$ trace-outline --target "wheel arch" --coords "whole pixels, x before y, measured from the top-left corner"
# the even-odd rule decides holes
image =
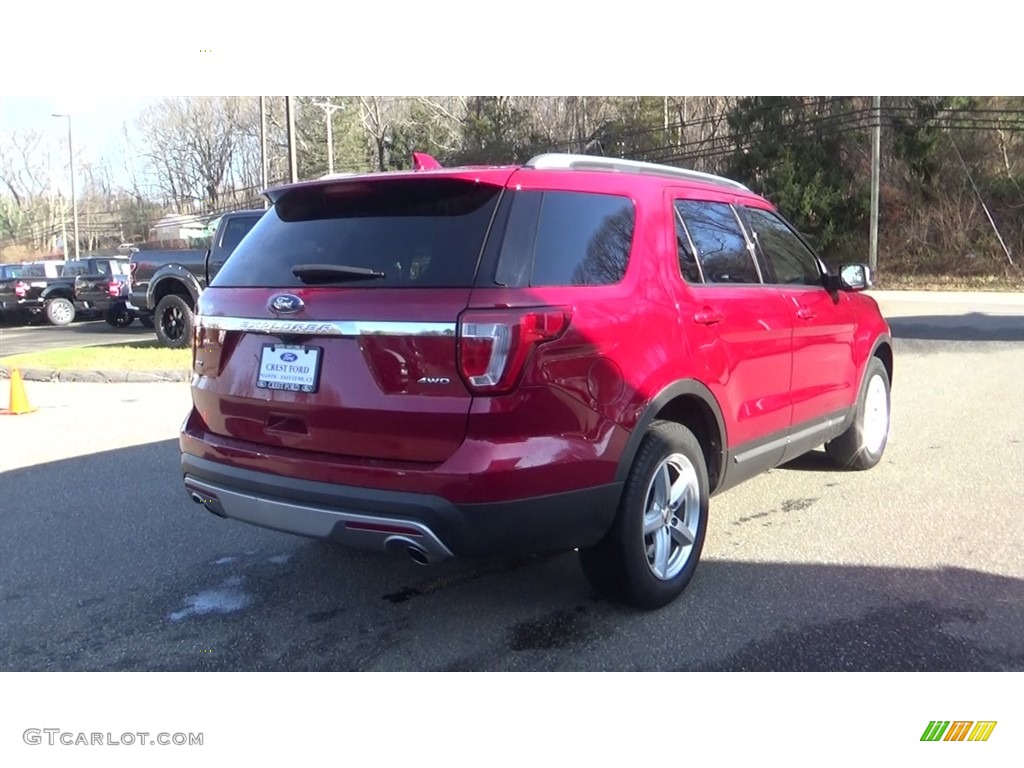
[[[53,286],[44,290],[39,296],[44,302],[52,299],[62,298],[74,302],[74,289],[65,285]]]
[[[879,358],[885,367],[891,388],[894,374],[894,356],[892,340],[888,334],[882,334],[873,344],[868,360],[873,357]]]
[[[709,488],[712,493],[720,486],[724,474],[727,436],[724,420],[719,406],[712,392],[704,385],[696,380],[687,379],[677,381],[665,387],[650,402],[637,420],[618,464],[615,480],[623,483],[627,478],[642,440],[650,424],[657,419],[679,423],[691,430],[701,445],[708,471]]]
[[[195,308],[201,289],[195,277],[183,267],[176,265],[169,265],[162,268],[155,274],[149,285],[147,303],[155,310],[160,301],[167,295],[176,294],[188,299],[193,309]]]

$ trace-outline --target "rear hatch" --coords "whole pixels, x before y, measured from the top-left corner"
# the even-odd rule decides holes
[[[431,463],[446,460],[464,440],[472,397],[458,374],[455,331],[459,315],[466,308],[489,227],[509,171],[481,182],[477,176],[452,174],[363,177],[285,188],[200,297],[196,337],[193,394],[196,410],[212,433],[259,444],[365,459]]]

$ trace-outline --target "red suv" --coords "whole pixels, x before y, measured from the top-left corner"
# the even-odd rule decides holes
[[[732,180],[665,166],[589,156],[541,155],[522,166],[417,170],[323,179],[269,189],[270,207],[199,299],[194,342],[193,407],[181,430],[182,472],[190,497],[215,514],[286,532],[407,555],[422,565],[449,558],[578,549],[586,577],[600,592],[640,607],[661,607],[681,593],[695,571],[706,534],[709,496],[822,445],[841,466],[862,470],[878,464],[888,440],[893,351],[889,329],[874,300],[858,292],[871,285],[868,267],[853,263],[831,275],[798,232],[766,201]]]

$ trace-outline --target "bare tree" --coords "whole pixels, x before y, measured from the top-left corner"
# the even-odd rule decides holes
[[[252,110],[244,108],[246,97],[180,97],[163,99],[145,112],[138,123],[146,145],[142,155],[155,173],[157,183],[163,194],[180,209],[216,210],[224,192],[229,190],[235,162],[245,141],[252,138]]]

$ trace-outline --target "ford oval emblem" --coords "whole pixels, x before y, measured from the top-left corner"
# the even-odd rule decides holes
[[[290,294],[278,294],[270,301],[270,309],[274,312],[279,314],[286,313],[294,313],[300,311],[304,306],[302,299],[297,296]]]
[[[288,352],[282,354],[280,359],[285,362],[290,362],[288,363],[294,362],[298,359],[297,355],[293,353]]]

